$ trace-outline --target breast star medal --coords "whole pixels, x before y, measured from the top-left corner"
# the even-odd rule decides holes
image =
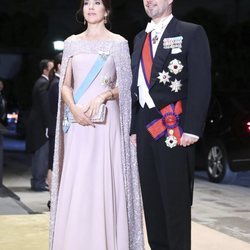
[[[168,67],[171,73],[175,74],[176,75],[181,72],[184,66],[182,65],[181,61],[180,61],[176,59],[175,59],[171,61]]]
[[[181,90],[182,84],[181,85],[181,80],[178,81],[176,78],[173,82],[172,80],[171,83],[169,87],[171,88],[171,92],[175,92],[176,93]]]
[[[169,72],[165,72],[163,69],[163,71],[158,73],[160,75],[157,77],[159,80],[159,82],[164,84],[164,85],[168,82],[170,82],[170,79],[171,75],[170,77]]]

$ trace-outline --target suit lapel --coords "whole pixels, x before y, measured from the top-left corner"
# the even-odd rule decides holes
[[[139,69],[139,67],[141,56],[142,50],[146,37],[147,33],[145,31],[139,40],[135,45],[135,50],[134,48],[135,54],[134,53],[135,63],[136,69]]]
[[[160,72],[162,72],[163,69],[162,69],[165,62],[170,53],[171,49],[164,49],[163,46],[163,42],[164,38],[168,38],[178,36],[178,35],[176,32],[176,24],[178,20],[174,17],[172,19],[165,30],[162,36],[157,49],[153,62],[151,77],[151,83],[150,87],[151,89],[157,79],[159,71]]]
[[[133,71],[133,78],[134,80],[131,89],[132,89],[132,93],[136,95],[137,99],[138,97],[138,86],[137,88],[138,75],[140,62],[142,50],[146,37],[147,32],[144,32],[142,36],[136,40],[132,59],[133,61],[133,66],[134,70]]]

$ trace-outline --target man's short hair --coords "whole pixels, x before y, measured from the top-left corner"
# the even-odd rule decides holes
[[[40,71],[42,74],[44,69],[48,69],[48,63],[51,61],[47,59],[44,59],[40,61],[39,66]]]

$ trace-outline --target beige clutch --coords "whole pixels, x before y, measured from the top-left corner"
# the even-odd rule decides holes
[[[105,121],[107,110],[107,108],[105,104],[101,104],[97,114],[92,117],[91,116],[91,121],[95,123],[103,123]]]

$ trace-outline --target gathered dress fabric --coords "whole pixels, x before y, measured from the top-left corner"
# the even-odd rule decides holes
[[[130,62],[127,40],[86,41],[73,38],[66,40],[62,65],[61,88],[69,60],[71,60],[73,81],[73,92],[76,92],[94,65],[98,56],[106,54],[107,58],[101,70],[79,100],[77,105],[85,105],[100,94],[106,91],[118,86],[120,95],[118,100],[110,100],[106,102],[107,112],[105,121],[94,126],[83,126],[77,123],[72,123],[67,133],[63,134],[61,127],[64,105],[59,97],[59,110],[57,120],[57,126],[52,184],[52,199],[50,241],[50,250],[135,250],[143,249],[142,216],[141,217],[142,208],[137,166],[134,149],[129,140],[130,99],[128,98],[131,81]]]

